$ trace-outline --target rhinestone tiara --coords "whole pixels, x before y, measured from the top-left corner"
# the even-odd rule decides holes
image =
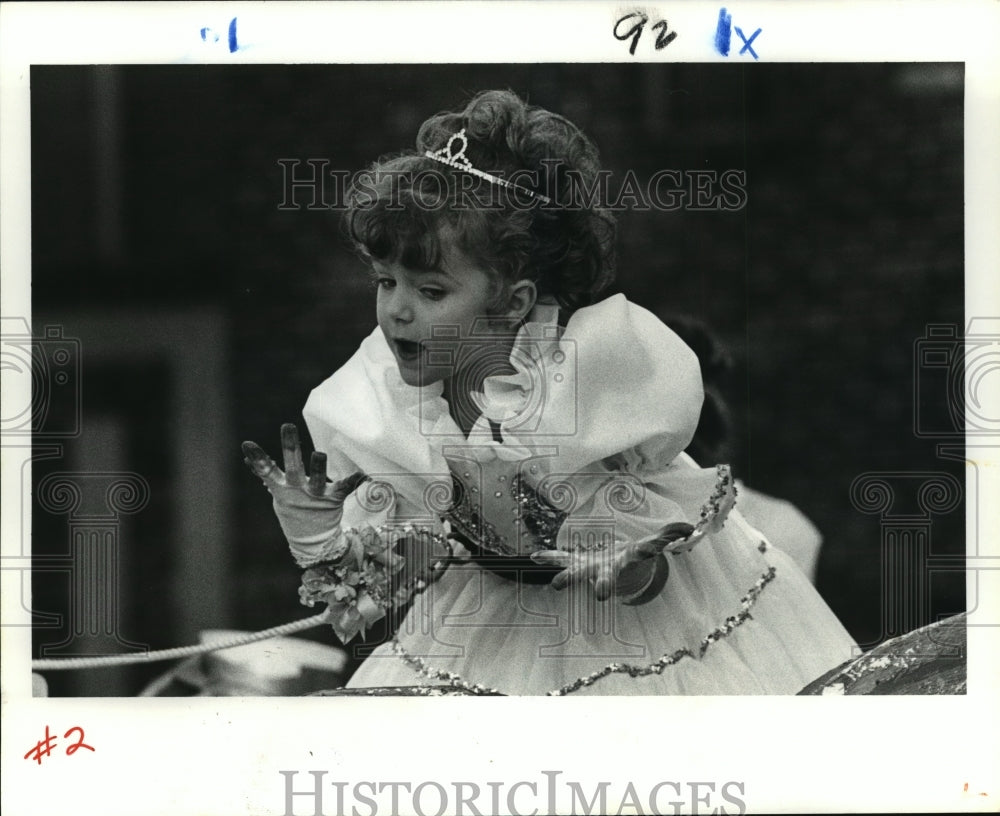
[[[493,184],[522,192],[547,204],[551,203],[551,199],[526,187],[522,186],[473,167],[465,153],[468,143],[464,127],[450,137],[444,147],[436,151],[425,150],[425,156],[452,167],[479,177]],[[452,149],[456,141],[461,143],[460,149],[455,153]]]

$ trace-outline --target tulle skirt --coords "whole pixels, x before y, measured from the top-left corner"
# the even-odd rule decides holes
[[[393,640],[378,647],[351,678],[348,686],[454,685],[511,695],[580,694],[609,695],[707,695],[794,694],[812,680],[855,655],[857,645],[792,559],[764,542],[735,512],[722,530],[700,542],[691,552],[666,556],[671,570],[665,588],[648,603],[631,607],[616,600],[596,601],[588,586],[555,590],[551,586],[504,578],[470,560],[457,562],[416,598]]]

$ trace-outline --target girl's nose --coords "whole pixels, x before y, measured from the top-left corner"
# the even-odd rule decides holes
[[[393,321],[401,323],[410,323],[413,319],[413,311],[412,306],[408,298],[399,293],[395,293],[389,306],[389,316]]]

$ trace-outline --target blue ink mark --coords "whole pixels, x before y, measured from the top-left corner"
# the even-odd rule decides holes
[[[213,30],[209,27],[205,27],[200,30],[200,35],[202,40],[207,42],[208,33]],[[213,41],[218,42],[218,36],[213,33]]]
[[[715,49],[723,56],[728,56],[730,51],[731,31],[731,25],[732,15],[728,14],[726,8],[720,8],[717,28],[715,36]]]
[[[744,54],[748,50],[755,60],[757,60],[758,56],[751,45],[756,37],[761,33],[761,28],[759,28],[750,36],[749,40],[746,38],[741,28],[737,26],[735,30],[738,36],[743,40],[744,44],[739,53],[740,55]]]
[[[236,30],[237,19],[235,16],[229,24],[228,35],[228,44],[230,53],[234,53],[238,50]]]

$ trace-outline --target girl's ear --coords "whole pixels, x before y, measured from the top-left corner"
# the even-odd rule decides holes
[[[534,282],[529,279],[522,279],[509,286],[504,315],[518,321],[524,319],[531,311],[537,301],[537,290]]]

